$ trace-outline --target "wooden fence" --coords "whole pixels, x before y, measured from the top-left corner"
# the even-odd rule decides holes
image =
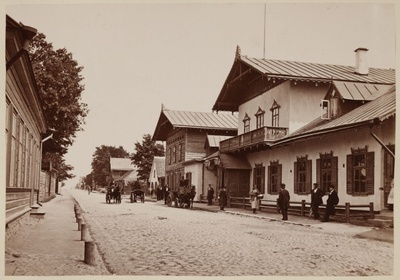
[[[374,219],[375,215],[374,210],[374,205],[372,201],[368,204],[351,204],[347,202],[343,205],[339,205],[335,206],[336,212],[335,216],[343,217],[346,223],[350,223],[350,218],[367,218]],[[301,202],[297,201],[291,201],[288,211],[289,214],[296,215],[305,216],[310,214],[311,203],[302,200]],[[250,197],[230,197],[228,203],[228,207],[233,207],[246,209],[251,207]],[[259,211],[271,212],[275,213],[279,213],[278,201],[276,200],[261,199],[259,206]],[[325,211],[326,203],[319,206],[321,210]]]

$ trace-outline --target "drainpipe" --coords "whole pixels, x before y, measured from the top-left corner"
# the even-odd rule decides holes
[[[41,153],[39,168],[39,176],[38,180],[39,184],[38,188],[37,203],[38,204],[41,206],[43,206],[39,203],[40,191],[40,183],[41,173],[42,163],[43,151],[42,153],[43,143],[46,141],[53,138],[53,132],[52,134],[45,138],[41,140],[40,147],[40,155]]]
[[[21,30],[23,37],[24,40],[22,48],[6,63],[6,71],[8,71],[13,64],[25,53],[28,53],[29,49],[29,46],[33,38],[37,33],[37,29],[27,26],[25,26],[21,24]]]
[[[388,152],[395,160],[395,154],[382,142],[383,141],[379,139],[378,136],[376,136],[371,130],[370,133],[372,137],[373,135],[373,138]]]

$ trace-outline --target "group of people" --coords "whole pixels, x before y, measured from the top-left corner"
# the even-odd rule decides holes
[[[323,203],[322,198],[325,194],[320,188],[318,184],[314,183],[313,189],[311,193],[311,211],[310,215],[314,217],[315,220],[320,218],[319,210],[319,206]],[[333,185],[329,185],[329,190],[324,217],[323,216],[322,222],[327,222],[330,216],[335,214],[335,207],[339,202],[339,198],[335,189]],[[288,220],[288,210],[290,203],[290,194],[286,189],[286,185],[282,183],[277,202],[280,211],[282,215],[282,220]],[[255,215],[259,206],[259,200],[263,198],[258,189],[257,186],[253,186],[253,188],[250,192],[250,198],[252,210]]]
[[[227,205],[227,190],[225,186],[224,186],[219,190],[218,194],[218,198],[220,209],[220,210],[224,211],[224,209]],[[208,205],[211,206],[213,205],[214,195],[214,190],[211,186],[211,184],[209,184],[209,187],[207,193],[207,197]]]

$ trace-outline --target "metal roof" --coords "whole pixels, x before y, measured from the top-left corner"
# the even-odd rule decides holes
[[[112,170],[122,170],[120,171],[134,170],[135,168],[135,166],[131,163],[131,159],[127,158],[110,158],[111,171]]]
[[[174,127],[189,127],[193,128],[214,129],[232,129],[237,130],[237,115],[223,113],[215,114],[217,113],[199,112],[179,111],[165,110],[164,109],[163,113]]]
[[[209,145],[209,147],[216,148],[220,147],[219,146],[219,142],[230,138],[233,136],[217,135],[207,135],[207,141]]]
[[[374,84],[362,83],[347,82],[339,81],[334,81],[333,84],[334,86],[340,94],[343,99],[348,100],[364,100],[368,101],[373,100],[377,97],[381,95],[382,92],[386,92],[393,86],[391,85]]]
[[[396,93],[395,86],[392,86],[388,91],[376,99],[365,104],[336,119],[328,120],[330,121],[317,119],[304,127],[277,141],[273,145],[273,146],[288,142],[293,140],[307,137],[311,135],[315,135],[348,128],[351,127],[363,125],[370,123],[376,120],[382,121],[396,114]]]
[[[240,60],[262,73],[267,74],[271,76],[299,78],[305,79],[316,80],[323,79],[321,80],[353,81],[369,83],[382,83],[391,84],[395,83],[395,71],[392,69],[369,68],[369,72],[368,75],[362,75],[355,73],[355,66],[348,66],[325,64],[311,63],[291,61],[266,59],[250,58],[246,56],[241,56]]]
[[[155,140],[165,141],[169,132],[176,128],[186,128],[203,130],[208,131],[214,131],[209,134],[216,134],[215,131],[220,135],[224,132],[229,135],[235,134],[237,130],[238,119],[236,114],[222,113],[201,112],[179,111],[169,110],[163,108],[157,123],[152,139]]]

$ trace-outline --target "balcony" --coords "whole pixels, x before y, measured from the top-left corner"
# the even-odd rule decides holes
[[[243,148],[253,148],[258,145],[261,144],[275,141],[287,135],[288,133],[288,128],[278,127],[265,127],[267,126],[261,128],[242,134],[220,142],[220,152],[231,152],[235,150],[239,150]]]

